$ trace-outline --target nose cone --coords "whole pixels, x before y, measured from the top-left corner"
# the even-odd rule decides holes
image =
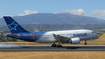
[[[92,35],[95,37],[98,35],[95,33]]]
[[[96,36],[97,36],[96,32],[95,35]]]
[[[98,35],[94,32],[92,32],[90,37],[92,38],[97,36]]]

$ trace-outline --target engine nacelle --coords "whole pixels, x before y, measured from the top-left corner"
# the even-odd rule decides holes
[[[78,38],[71,38],[71,44],[79,44],[80,43],[80,39]]]

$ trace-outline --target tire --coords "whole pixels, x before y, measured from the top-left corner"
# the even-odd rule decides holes
[[[52,44],[52,47],[56,47],[56,44]]]
[[[57,47],[62,47],[62,45],[57,45]]]

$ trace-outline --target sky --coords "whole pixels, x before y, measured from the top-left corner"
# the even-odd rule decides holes
[[[105,20],[105,0],[0,0],[0,17],[5,16],[3,15],[18,16],[23,16],[31,14],[42,13],[52,13],[56,14],[61,13],[68,13],[77,15],[86,16],[99,18]]]

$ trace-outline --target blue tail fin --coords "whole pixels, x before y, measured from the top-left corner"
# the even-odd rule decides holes
[[[8,26],[8,27],[12,34],[15,33],[25,33],[29,31],[27,31],[21,27],[18,23],[9,16],[4,16],[4,18]]]

